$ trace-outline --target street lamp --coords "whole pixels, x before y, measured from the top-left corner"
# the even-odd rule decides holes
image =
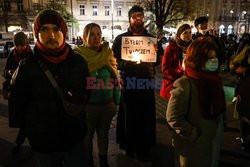
[[[114,0],[112,0],[111,3],[111,8],[112,22],[112,28],[111,26],[112,30],[112,41],[114,38],[114,31],[113,20],[113,16],[114,4]]]
[[[73,41],[74,33],[74,27],[73,20],[71,20],[71,41]],[[72,0],[70,0],[70,7],[72,19],[73,19],[74,15],[73,17],[73,5]]]

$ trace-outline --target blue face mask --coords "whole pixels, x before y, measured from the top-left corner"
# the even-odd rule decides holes
[[[211,72],[213,72],[217,70],[219,66],[218,58],[214,58],[212,59],[208,59],[206,63],[205,64],[205,70]]]

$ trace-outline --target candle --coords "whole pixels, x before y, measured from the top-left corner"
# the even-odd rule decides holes
[[[134,61],[138,64],[140,64],[141,59],[140,56],[139,52],[133,52],[132,55],[132,61]]]

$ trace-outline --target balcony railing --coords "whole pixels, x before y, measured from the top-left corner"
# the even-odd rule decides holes
[[[219,16],[219,21],[238,21],[238,17],[236,16]]]

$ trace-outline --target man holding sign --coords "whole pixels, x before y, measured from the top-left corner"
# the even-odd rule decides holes
[[[152,146],[154,146],[156,138],[155,115],[155,107],[154,88],[149,86],[149,82],[152,85],[156,84],[150,81],[154,80],[155,70],[155,66],[159,60],[157,57],[156,40],[144,27],[144,15],[142,7],[135,5],[128,11],[130,25],[129,26],[128,31],[116,37],[113,46],[113,51],[118,63],[118,68],[121,72],[122,78],[124,82],[122,96],[122,101],[119,108],[117,126],[117,142],[119,143],[121,148],[126,150],[126,155],[132,157],[136,156],[137,160],[150,161],[150,153]]]

